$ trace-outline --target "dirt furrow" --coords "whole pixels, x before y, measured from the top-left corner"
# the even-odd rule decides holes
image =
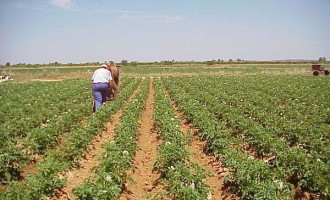
[[[32,155],[31,156],[31,161],[25,166],[20,175],[20,181],[24,180],[27,175],[30,174],[36,174],[40,172],[40,170],[37,166],[37,163],[41,161],[45,156],[47,154],[34,154]],[[51,148],[52,149],[58,149],[63,148],[63,146],[65,142],[67,135],[71,132],[66,132],[58,136],[58,143]],[[85,125],[87,122],[88,118],[85,116],[83,116],[81,121],[80,124]],[[26,149],[25,152],[26,154]]]
[[[140,121],[140,126],[138,130],[138,137],[137,142],[140,149],[136,153],[133,159],[133,163],[135,168],[134,171],[129,171],[129,177],[131,177],[133,181],[128,184],[125,191],[122,195],[120,199],[123,200],[127,199],[134,200],[145,199],[152,194],[154,189],[156,186],[156,181],[160,175],[152,171],[153,167],[157,157],[157,147],[160,143],[157,138],[157,134],[153,129],[153,105],[154,97],[153,80],[151,77],[148,97],[146,102],[146,106],[142,114]]]
[[[213,200],[232,199],[236,199],[235,197],[223,189],[224,179],[228,170],[223,167],[220,162],[216,160],[216,158],[212,155],[206,154],[203,150],[206,145],[206,142],[199,140],[197,135],[197,131],[189,124],[183,114],[179,112],[177,107],[174,101],[172,101],[172,106],[174,107],[176,114],[180,120],[180,128],[183,133],[188,136],[190,132],[193,133],[191,144],[187,149],[194,154],[190,157],[190,161],[198,164],[203,166],[205,170],[210,171],[210,176],[205,179],[204,182],[206,184],[211,188],[211,194],[208,194],[209,198]]]
[[[67,182],[66,186],[61,189],[61,191],[58,191],[57,195],[51,198],[52,199],[61,200],[74,199],[74,196],[72,190],[83,183],[94,171],[94,170],[100,163],[100,157],[105,151],[103,145],[107,142],[113,140],[115,133],[115,127],[119,125],[122,112],[128,104],[134,97],[140,87],[140,84],[132,94],[129,98],[129,100],[125,102],[122,108],[116,113],[112,116],[111,120],[107,124],[102,134],[96,136],[91,143],[90,148],[86,150],[84,158],[80,160],[78,164],[78,168],[73,169],[67,172],[63,175]]]

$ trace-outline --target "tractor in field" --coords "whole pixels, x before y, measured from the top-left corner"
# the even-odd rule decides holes
[[[314,76],[318,76],[320,73],[324,73],[325,76],[328,76],[329,74],[330,69],[329,71],[329,69],[326,69],[320,66],[322,65],[318,64],[312,64],[312,73]]]

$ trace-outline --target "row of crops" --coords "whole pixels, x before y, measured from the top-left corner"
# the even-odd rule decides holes
[[[145,106],[150,84],[154,85],[154,127],[162,143],[158,148],[158,154],[153,168],[161,174],[158,182],[164,186],[163,191],[156,194],[173,199],[208,199],[211,190],[203,181],[209,174],[200,164],[191,162],[192,154],[188,151],[189,137],[180,131],[180,123],[170,102],[173,101],[191,124],[197,128],[200,139],[206,141],[206,151],[210,152],[231,172],[226,177],[225,186],[244,199],[289,199],[298,198],[304,193],[313,198],[328,199],[330,190],[330,94],[327,90],[330,82],[326,77],[243,76],[245,77],[179,77],[148,79],[121,78],[121,93],[116,100],[107,104],[94,116],[91,112],[91,100],[90,81],[78,79],[47,83],[8,83],[1,85],[0,125],[0,137],[3,144],[0,148],[0,175],[2,187],[0,191],[0,199],[39,199],[51,195],[66,184],[62,174],[74,167],[96,135],[100,134],[113,115],[122,108],[122,114],[113,141],[109,141],[104,145],[105,153],[100,156],[100,164],[86,181],[73,191],[76,199],[117,199],[124,190],[126,182],[130,181],[127,172],[134,168],[132,160],[139,147],[136,137],[139,120]],[[37,164],[38,171],[22,177],[26,165],[32,162],[34,154],[43,157]]]
[[[209,193],[210,195],[210,188],[202,181],[210,174],[198,164],[188,160],[191,154],[187,149],[189,142],[187,135],[180,131],[180,121],[176,115],[169,96],[165,91],[165,88],[159,79],[155,79],[155,85],[154,121],[155,127],[159,135],[159,137],[163,142],[158,149],[158,155],[153,168],[161,173],[161,182],[163,183],[167,192],[162,193],[172,199],[207,199]]]
[[[123,79],[121,85],[122,89],[121,94],[116,101],[106,105],[102,110],[95,115],[91,114],[90,82],[85,80],[74,80],[48,84],[38,90],[48,91],[50,87],[58,84],[62,86],[66,85],[65,89],[60,90],[63,91],[72,92],[74,97],[74,101],[81,95],[86,95],[75,88],[77,84],[81,83],[86,93],[90,93],[80,102],[85,102],[87,105],[80,105],[80,110],[88,109],[85,116],[80,118],[80,122],[72,123],[69,130],[65,130],[62,135],[65,137],[63,144],[46,145],[50,147],[44,149],[43,154],[43,159],[37,163],[38,172],[29,174],[21,180],[20,174],[23,170],[27,162],[31,162],[33,153],[26,149],[26,145],[18,145],[24,143],[26,138],[31,136],[35,128],[42,129],[47,129],[52,130],[43,132],[43,137],[48,138],[50,137],[59,142],[59,138],[54,138],[53,133],[61,134],[49,126],[44,126],[42,120],[38,121],[40,123],[33,128],[27,129],[25,135],[21,137],[12,137],[7,131],[1,131],[1,135],[4,139],[3,141],[11,145],[1,147],[1,173],[5,174],[1,178],[1,183],[5,185],[4,190],[0,195],[1,199],[38,199],[44,196],[53,194],[54,190],[62,187],[66,183],[59,174],[75,166],[77,159],[83,156],[85,150],[91,142],[95,135],[100,134],[105,125],[110,119],[113,114],[121,108],[123,104],[133,92],[139,82],[139,79]],[[61,93],[53,94],[53,99],[46,99],[41,95],[36,95],[32,97],[32,101],[39,100],[48,101],[50,105],[57,106],[53,102],[58,98],[63,98]],[[57,120],[61,120],[63,116],[71,111],[65,110],[57,114]],[[31,118],[38,116],[39,112],[28,113]],[[31,87],[31,84],[19,84],[14,86]],[[70,101],[69,110],[75,104],[79,104],[79,102],[74,102]],[[4,85],[4,90],[9,90],[5,88],[13,87],[12,84]],[[21,154],[26,158],[26,162],[21,162]],[[5,101],[8,98],[5,96],[0,97]],[[15,101],[23,101],[27,99],[21,98]],[[2,125],[11,124],[5,121]],[[62,99],[62,101],[69,101],[68,99]],[[5,104],[11,104],[10,100]],[[19,119],[13,115],[12,118]],[[62,121],[59,121],[58,124],[62,124]],[[11,148],[16,146],[16,150]],[[16,170],[16,174],[11,172]],[[16,152],[20,152],[19,156]]]
[[[17,180],[19,177],[19,171],[32,159],[28,156],[36,153],[44,154],[46,150],[56,143],[59,135],[72,130],[79,125],[79,121],[85,116],[89,114],[89,102],[85,100],[90,98],[90,90],[85,81],[71,81],[55,82],[51,84],[46,83],[36,82],[21,84],[3,84],[0,89],[1,90],[0,121],[0,136],[2,143],[0,149],[2,154],[0,162],[0,176],[1,180]]]
[[[74,193],[78,199],[110,199],[119,198],[123,190],[124,183],[128,181],[127,171],[133,167],[132,163],[132,159],[135,153],[138,149],[138,145],[136,142],[138,123],[139,120],[146,102],[148,92],[150,79],[143,81],[139,90],[136,94],[135,97],[124,110],[120,121],[120,125],[115,128],[115,139],[105,144],[105,153],[101,157],[101,163],[96,170],[96,173],[91,176],[80,186],[74,189]]]
[[[265,77],[247,76],[245,77],[191,77],[169,78],[162,80],[177,103],[179,108],[194,125],[199,128],[199,136],[208,142],[208,149],[233,173],[226,177],[226,184],[234,187],[241,197],[249,199],[260,198],[265,199],[292,198],[302,191],[312,194],[316,197],[328,198],[330,189],[330,140],[330,96],[328,91],[329,79],[308,77]]]

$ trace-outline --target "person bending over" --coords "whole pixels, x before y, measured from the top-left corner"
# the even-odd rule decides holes
[[[94,99],[93,104],[93,112],[95,112],[106,102],[109,90],[110,85],[112,80],[111,72],[107,69],[107,65],[106,64],[102,64],[100,68],[94,71],[92,78],[92,91]]]

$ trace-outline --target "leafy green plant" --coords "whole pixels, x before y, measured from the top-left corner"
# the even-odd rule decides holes
[[[165,89],[160,80],[156,79],[155,84],[154,120],[156,129],[163,141],[158,150],[158,155],[153,169],[161,172],[162,179],[159,181],[164,183],[166,191],[157,193],[161,196],[164,195],[172,199],[207,199],[207,195],[210,191],[210,188],[203,181],[209,174],[200,166],[189,161],[190,154],[185,147],[189,144],[189,136],[183,134],[180,130],[179,120],[178,120],[173,107],[171,104],[170,98],[166,93]]]
[[[138,148],[136,141],[136,135],[140,117],[146,101],[149,87],[149,79],[141,83],[141,87],[134,98],[123,112],[119,126],[115,128],[116,137],[115,137],[114,141],[107,142],[105,146],[106,151],[102,157],[101,163],[96,170],[96,174],[92,176],[80,186],[74,189],[75,196],[79,199],[88,199],[92,198],[101,199],[111,199],[119,197],[124,188],[124,183],[131,180],[126,171],[132,167],[132,157]]]
[[[28,176],[22,181],[11,181],[6,187],[4,192],[0,193],[0,199],[12,199],[13,195],[17,199],[38,199],[45,196],[51,196],[56,188],[60,188],[64,184],[64,180],[59,178],[59,173],[63,172],[71,167],[73,167],[78,158],[82,156],[85,148],[90,144],[94,135],[101,133],[106,123],[111,117],[121,106],[133,91],[139,80],[133,80],[126,88],[122,88],[122,90],[116,101],[110,104],[106,104],[96,115],[91,115],[88,119],[87,123],[80,129],[73,131],[60,148],[49,151],[45,157],[38,165],[40,172],[36,174]],[[12,193],[17,188],[22,188],[18,192]]]

